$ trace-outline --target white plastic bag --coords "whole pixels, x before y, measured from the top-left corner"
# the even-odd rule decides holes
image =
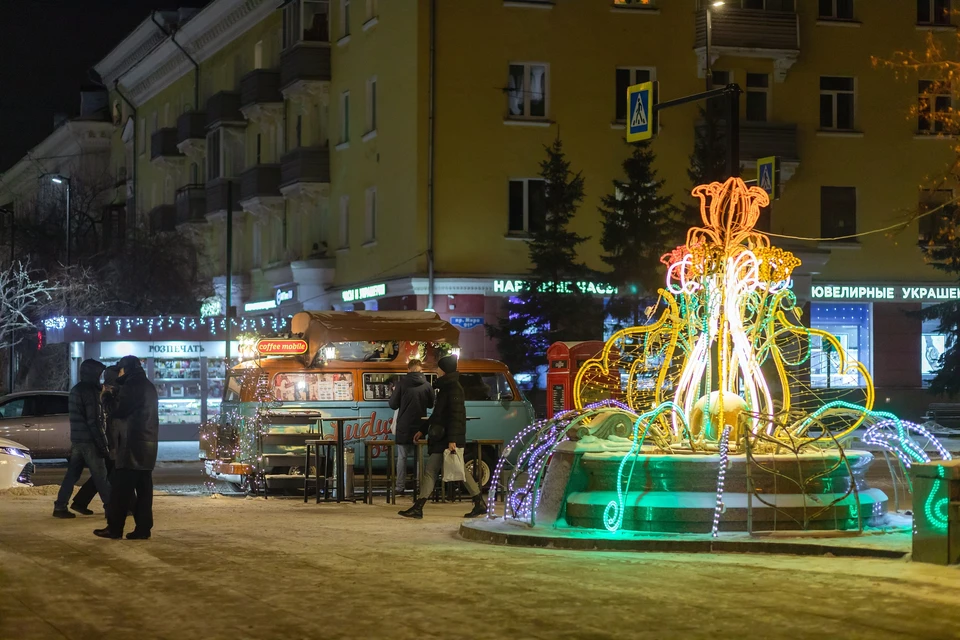
[[[453,453],[449,448],[444,451],[442,478],[444,482],[465,481],[465,471],[463,453],[462,449],[457,448]]]
[[[394,412],[392,421],[390,425],[390,433],[396,435],[397,431],[397,422],[399,413],[399,409],[394,411]]]

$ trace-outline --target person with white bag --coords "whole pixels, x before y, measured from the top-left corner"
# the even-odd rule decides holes
[[[389,399],[389,407],[395,410],[392,426],[395,435],[396,449],[396,493],[400,496],[405,495],[407,456],[414,451],[414,436],[422,429],[423,420],[427,415],[427,409],[434,407],[434,391],[422,372],[422,362],[418,359],[410,359],[407,364],[408,373],[398,380]]]
[[[398,512],[401,516],[419,519],[423,517],[423,507],[434,489],[437,479],[442,467],[445,481],[462,479],[475,506],[464,517],[471,518],[487,514],[487,506],[482,497],[480,489],[473,477],[463,472],[463,453],[466,443],[466,414],[463,389],[460,383],[456,356],[446,356],[438,361],[439,377],[434,383],[437,393],[435,408],[427,424],[428,446],[428,455],[420,484],[419,494],[412,508]],[[415,442],[421,440],[422,432],[415,434]],[[449,474],[457,474],[458,468],[460,477],[451,478]]]

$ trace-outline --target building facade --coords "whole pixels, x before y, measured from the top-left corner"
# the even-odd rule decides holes
[[[586,197],[572,227],[590,238],[581,256],[589,266],[602,270],[598,205],[613,188],[629,150],[624,142],[625,88],[640,81],[658,80],[661,101],[703,91],[708,74],[715,86],[736,82],[745,92],[740,101],[740,157],[745,176],[751,176],[760,157],[781,157],[782,196],[770,206],[770,230],[805,261],[794,286],[811,323],[832,329],[874,374],[882,403],[914,413],[926,400],[922,390],[944,338],[908,313],[958,292],[924,261],[918,242],[926,229],[915,219],[898,232],[857,234],[890,226],[928,203],[952,201],[953,194],[929,185],[954,156],[951,142],[922,117],[909,117],[919,99],[921,78],[901,79],[874,67],[870,56],[924,48],[926,37],[953,38],[956,31],[944,2],[868,2],[864,0],[733,0],[720,4],[695,0],[483,0],[290,0],[212,0],[203,10],[153,14],[97,65],[118,121],[113,158],[128,178],[128,219],[161,231],[177,228],[199,235],[207,246],[209,273],[222,297],[226,292],[227,209],[232,205],[231,304],[244,314],[285,315],[301,309],[433,309],[461,327],[465,355],[496,356],[482,325],[497,321],[505,299],[529,268],[526,239],[543,217],[538,176],[544,146],[560,136],[571,165],[586,178]],[[653,143],[659,173],[678,203],[689,202],[688,166],[699,110],[693,103],[662,111],[660,133]],[[829,386],[861,384],[830,371],[829,354],[814,353],[811,376]],[[953,104],[947,94],[932,109]],[[609,292],[601,283],[593,283],[598,296]]]

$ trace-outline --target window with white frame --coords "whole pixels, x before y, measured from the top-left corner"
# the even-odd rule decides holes
[[[345,249],[349,248],[349,195],[344,195],[340,197],[339,210],[339,245],[341,249]]]
[[[821,76],[820,81],[820,128],[824,130],[854,130],[855,122],[855,79],[851,77],[837,77]]]
[[[540,63],[511,63],[509,67],[507,90],[509,118],[518,119],[532,119],[545,118],[548,111],[548,66]]]
[[[350,91],[346,91],[341,94],[340,103],[340,140],[341,144],[349,142],[350,122]]]
[[[746,120],[754,122],[763,122],[767,121],[768,117],[770,82],[770,76],[767,74],[751,73],[746,73]]]
[[[853,0],[819,0],[818,16],[820,19],[833,20],[853,20]]]
[[[261,40],[256,42],[254,46],[254,69],[260,69],[264,68],[263,61],[263,41]]]
[[[951,25],[951,11],[950,0],[917,0],[917,23],[923,25]]]
[[[217,128],[207,134],[205,155],[206,159],[206,180],[212,180],[221,177],[222,173],[221,129]]]
[[[948,125],[952,112],[952,95],[951,88],[948,83],[926,80],[919,80],[918,85],[918,131],[926,133],[936,133],[943,132]]]
[[[366,12],[365,16],[366,22],[378,16],[378,0],[366,0]]]
[[[139,121],[138,144],[139,154],[142,155],[146,153],[146,122],[145,118],[141,117]]]
[[[370,132],[377,130],[377,77],[373,76],[367,80],[366,87],[366,123],[367,131]]]
[[[286,49],[300,42],[330,42],[329,25],[329,0],[293,0],[283,7],[283,31],[282,40],[283,48]]]
[[[509,181],[508,198],[508,231],[512,234],[524,235],[544,230],[546,218],[545,193],[545,181],[541,179],[517,179]]]
[[[634,85],[656,80],[656,70],[652,67],[617,67],[615,71],[615,89],[616,93],[615,106],[615,121],[620,122],[625,122],[627,108],[626,101],[627,87]]]
[[[365,243],[371,243],[376,241],[377,235],[377,218],[378,214],[377,209],[377,187],[369,187],[365,193]]]
[[[341,38],[350,35],[350,0],[340,0],[340,32]]]
[[[857,196],[855,187],[821,186],[821,238],[837,238],[851,240],[846,237],[856,234],[857,218]]]

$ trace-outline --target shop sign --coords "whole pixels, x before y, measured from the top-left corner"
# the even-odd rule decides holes
[[[354,302],[379,297],[386,295],[386,283],[378,284],[362,287],[344,290],[341,294],[343,302]]]
[[[284,303],[294,300],[295,296],[295,290],[292,288],[287,288],[283,289],[277,289],[275,295],[275,306],[279,306]]]
[[[540,288],[540,293],[557,293],[566,294],[578,292],[590,295],[610,296],[618,293],[618,288],[605,283],[585,281],[565,281],[555,284],[551,282],[545,282]],[[519,293],[528,289],[528,282],[524,280],[493,280],[493,293]]]
[[[257,342],[256,349],[260,355],[300,355],[306,353],[308,349],[308,344],[305,340],[297,339],[262,339]]]
[[[208,342],[194,342],[172,341],[151,342],[135,341],[115,341],[100,343],[100,359],[118,359],[128,355],[133,355],[143,359],[147,358],[170,359],[191,359],[203,357],[212,358],[224,358],[226,350],[224,341]],[[238,354],[239,343],[234,340],[231,344],[231,354]]]
[[[277,308],[277,303],[275,299],[273,300],[268,300],[245,303],[243,308],[245,312],[250,312],[271,310]]]
[[[452,325],[465,330],[468,330],[484,324],[484,317],[451,317],[450,322]]]
[[[960,300],[960,287],[922,285],[850,284],[845,285],[833,284],[813,284],[811,288],[811,300],[818,300],[918,302]]]

